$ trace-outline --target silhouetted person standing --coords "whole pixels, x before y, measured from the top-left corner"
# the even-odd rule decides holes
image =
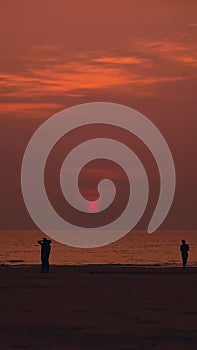
[[[37,242],[41,245],[41,272],[49,273],[49,259],[51,248],[50,243],[51,245],[51,240],[49,240],[45,238],[42,239]]]
[[[185,243],[185,240],[182,240],[182,244],[180,245],[180,249],[182,257],[183,268],[187,267],[186,266],[188,257],[189,245]]]

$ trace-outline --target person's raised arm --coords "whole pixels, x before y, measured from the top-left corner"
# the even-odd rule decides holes
[[[46,243],[50,245],[51,244],[51,240],[48,240],[47,238]]]

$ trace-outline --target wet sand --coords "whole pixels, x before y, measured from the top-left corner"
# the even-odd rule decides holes
[[[0,269],[0,346],[1,350],[14,349],[28,349],[32,350],[59,349],[74,350],[83,349],[118,349],[136,349],[183,350],[197,349],[197,268],[189,268],[184,271],[180,268],[152,268],[112,266],[57,267],[53,266],[49,274],[41,274],[37,266],[30,267],[5,267]]]

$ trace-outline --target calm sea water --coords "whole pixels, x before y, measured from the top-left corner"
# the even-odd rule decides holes
[[[182,239],[185,239],[190,246],[190,251],[188,265],[193,266],[197,266],[197,231],[161,231],[151,234],[141,231],[133,231],[123,238],[116,242],[107,246],[95,249],[85,249],[73,248],[53,241],[50,260],[51,264],[65,265],[96,264],[123,264],[146,265],[177,266],[181,266],[181,261],[179,247]],[[40,247],[37,243],[37,240],[43,237],[43,233],[36,231],[0,231],[0,264],[40,264]]]

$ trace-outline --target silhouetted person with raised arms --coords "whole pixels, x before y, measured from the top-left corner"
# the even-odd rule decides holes
[[[185,243],[185,240],[182,240],[182,244],[180,245],[180,249],[182,257],[183,268],[187,267],[186,266],[188,257],[189,245]]]
[[[49,259],[51,248],[50,243],[51,245],[51,240],[49,240],[45,238],[42,239],[37,242],[41,245],[41,272],[46,273],[50,272],[49,271]]]

